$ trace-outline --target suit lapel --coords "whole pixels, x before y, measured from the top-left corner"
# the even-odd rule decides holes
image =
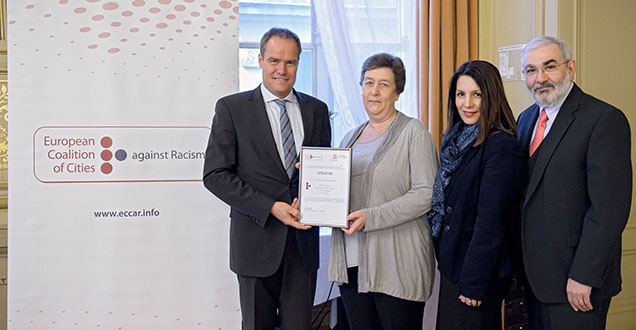
[[[276,166],[286,178],[287,174],[283,165],[274,139],[272,130],[267,113],[263,97],[259,86],[252,92],[248,99],[251,103],[250,107],[253,113],[256,126],[258,131],[258,135],[260,136],[265,148],[268,152]]]
[[[447,198],[454,187],[456,182],[458,182],[460,177],[462,173],[468,166],[472,161],[472,160],[481,148],[481,146],[477,147],[470,147],[470,149],[466,151],[466,153],[459,166],[451,176],[451,180],[446,188],[445,195]]]
[[[536,189],[544,174],[546,168],[552,156],[562,140],[575,118],[574,113],[578,110],[580,97],[582,92],[575,84],[561,107],[548,134],[542,142],[537,152],[534,156],[538,157],[533,170],[530,176],[524,206],[530,198]]]
[[[532,120],[525,121],[518,127],[519,131],[519,140],[527,154],[529,151],[529,147],[531,142],[532,134],[533,133],[535,124],[538,118],[539,112],[539,106],[535,104],[528,110],[532,116]]]
[[[298,94],[294,89],[294,93],[298,101],[302,119],[303,124],[304,136],[302,146],[305,146],[310,144],[314,126],[313,120],[312,111],[307,99],[299,93]]]

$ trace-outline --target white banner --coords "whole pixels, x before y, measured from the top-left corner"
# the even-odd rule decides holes
[[[39,1],[8,0],[9,103],[10,115],[9,174],[9,329],[238,329],[240,318],[236,277],[228,268],[229,209],[209,193],[201,183],[203,159],[216,98],[238,91],[238,1],[174,0],[61,0]]]

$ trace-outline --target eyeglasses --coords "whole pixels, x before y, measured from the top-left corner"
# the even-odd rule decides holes
[[[571,60],[567,60],[559,64],[552,63],[548,64],[542,66],[541,69],[544,74],[551,74],[557,71],[559,66],[564,65],[562,64],[566,64]],[[538,68],[532,65],[528,65],[524,70],[523,72],[525,76],[525,77],[532,78],[536,76],[538,72]]]

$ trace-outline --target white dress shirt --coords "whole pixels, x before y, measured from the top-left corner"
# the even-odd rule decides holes
[[[273,94],[262,84],[260,86],[272,132],[278,151],[282,163],[285,164],[285,160],[280,127],[280,109],[274,101],[279,98]],[[292,90],[285,98],[286,109],[292,129],[297,154],[298,154],[304,138],[304,131],[302,118],[298,101]]]

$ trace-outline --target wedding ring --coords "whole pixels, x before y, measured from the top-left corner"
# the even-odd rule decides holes
[[[466,303],[470,304],[471,303],[471,299],[466,299]]]

